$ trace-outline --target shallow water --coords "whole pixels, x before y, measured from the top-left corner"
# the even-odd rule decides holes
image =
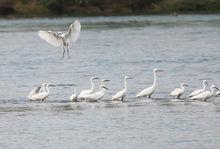
[[[62,51],[53,47],[38,38],[37,33],[39,29],[65,31],[68,25],[77,18],[37,19],[0,20],[0,45],[1,49],[0,58],[0,148],[110,148],[195,148],[220,148],[220,97],[215,97],[206,102],[194,102],[187,100],[171,100],[167,94],[182,82],[190,84],[184,96],[185,97],[193,90],[201,86],[201,82],[204,78],[211,84],[220,85],[220,15],[182,15],[177,17],[167,16],[143,16],[121,17],[98,17],[78,18],[82,24],[82,30],[79,41],[71,47],[71,59],[59,60]],[[58,84],[63,83],[75,83],[78,91],[90,88],[89,77],[95,76],[112,80],[105,85],[110,89],[104,100],[97,103],[87,103],[83,102],[75,103],[68,102],[68,98],[72,92],[72,87],[51,87],[51,94],[46,102],[29,102],[26,98],[29,91],[36,85],[46,82]],[[158,74],[158,81],[157,90],[152,100],[134,98],[137,93],[153,82],[152,69],[157,67],[165,71]],[[114,102],[108,101],[114,93],[123,88],[122,80],[124,75],[129,75],[135,79],[128,81],[129,91],[125,102]]]

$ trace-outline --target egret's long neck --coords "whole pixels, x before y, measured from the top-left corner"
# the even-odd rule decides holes
[[[154,77],[153,87],[154,86],[155,87],[156,86],[157,78],[155,70],[153,73]]]
[[[206,85],[204,81],[203,83],[203,91],[205,91],[206,87]]]
[[[105,88],[101,88],[103,89],[100,91],[104,92],[102,93],[105,94],[106,90]]]
[[[185,90],[183,83],[181,86],[182,91],[184,92]]]
[[[43,88],[43,92],[46,92],[46,85],[43,85],[42,88]]]
[[[90,91],[92,92],[94,89],[94,83],[92,79],[91,80],[91,87]]]
[[[46,93],[49,94],[49,88],[50,87],[46,86]]]
[[[123,90],[127,90],[127,81],[128,80],[124,79],[124,85],[125,89]]]

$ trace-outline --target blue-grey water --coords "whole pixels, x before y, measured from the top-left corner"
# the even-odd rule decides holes
[[[178,148],[213,149],[220,149],[220,97],[212,97],[206,102],[192,102],[187,99],[179,100],[173,100],[169,98],[169,92],[184,82],[190,85],[182,97],[186,97],[193,90],[202,87],[202,80],[206,79],[211,84],[215,84],[220,87],[220,15],[181,15],[176,17],[168,16],[141,16],[119,17],[89,17],[77,18],[82,23],[82,29],[79,40],[71,46],[71,59],[60,60],[62,52],[59,48],[54,48],[38,37],[37,30],[65,31],[76,18],[38,19],[18,19],[14,20],[0,19],[0,148],[9,149],[37,149],[41,148],[50,149],[66,149],[75,148],[90,149],[105,148],[109,149],[134,148],[147,148],[156,149],[165,148],[174,149]],[[110,89],[102,101],[95,103],[83,102],[73,103],[67,101],[73,91],[72,87],[50,87],[50,97],[44,102],[29,102],[26,97],[30,90],[35,86],[47,82],[56,84],[67,83],[73,83],[77,85],[77,91],[90,88],[90,76],[95,76],[112,80],[105,85]],[[160,68],[165,71],[158,74],[157,89],[152,99],[137,99],[134,95],[151,84],[153,80],[152,68]],[[113,102],[109,100],[112,95],[123,88],[123,78],[126,74],[134,78],[128,81],[128,93],[124,102]],[[96,81],[97,87],[101,81]]]

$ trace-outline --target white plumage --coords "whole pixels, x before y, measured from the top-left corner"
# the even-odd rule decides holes
[[[126,95],[127,89],[127,80],[129,79],[133,79],[127,76],[125,76],[124,79],[124,89],[120,91],[113,96],[112,95],[112,100],[119,100],[123,101]]]
[[[210,91],[205,91],[195,96],[191,97],[192,100],[198,100],[205,101],[209,98],[213,96],[214,94],[215,89],[219,90],[215,85],[211,85],[210,87]]]
[[[157,79],[156,73],[161,71],[163,71],[156,68],[153,70],[154,77],[154,81],[152,85],[152,86],[149,87],[140,92],[135,96],[138,97],[149,97],[149,99],[154,92],[155,92]]]
[[[216,96],[219,96],[220,95],[220,91],[219,90],[216,92]]]
[[[99,87],[100,91],[90,94],[85,96],[85,99],[88,101],[97,101],[103,98],[106,92],[106,90],[108,90],[108,88],[107,88],[103,85],[102,85]]]
[[[36,86],[38,87],[34,87],[30,93],[28,94],[27,98],[30,99],[32,98],[30,97],[32,97],[40,92],[41,88],[40,86]]]
[[[74,85],[74,93],[70,96],[69,100],[73,102],[77,101],[77,96],[76,87]]]
[[[175,98],[180,98],[180,96],[182,96],[185,90],[184,86],[189,86],[189,85],[185,83],[181,83],[181,88],[177,88],[170,93],[170,96],[177,97]]]
[[[61,58],[64,58],[65,52],[66,50],[68,54],[68,59],[69,57],[69,47],[70,43],[75,43],[78,38],[80,34],[81,29],[81,25],[79,21],[77,20],[72,24],[71,24],[67,32],[63,34],[60,33],[56,33],[51,31],[44,31],[40,30],[38,33],[39,37],[41,38],[53,46],[62,48],[63,50],[63,54]]]
[[[203,89],[199,89],[192,92],[189,96],[190,97],[196,96],[197,95],[205,91],[206,89],[206,85],[208,85],[208,82],[205,80],[203,80]]]
[[[91,89],[87,90],[85,90],[81,91],[78,97],[78,99],[85,99],[85,96],[90,94],[94,92],[94,84],[93,80],[98,79],[100,78],[92,77],[90,79],[91,85]]]

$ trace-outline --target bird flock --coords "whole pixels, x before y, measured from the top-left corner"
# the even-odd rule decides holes
[[[69,100],[73,102],[82,101],[96,102],[102,99],[106,93],[108,89],[105,84],[105,82],[111,81],[107,79],[102,79],[99,87],[99,91],[95,91],[94,79],[95,80],[101,79],[96,77],[91,77],[90,80],[91,84],[91,88],[87,90],[84,90],[77,94],[76,85],[73,84],[69,85],[59,85],[61,84],[56,85],[48,83],[43,83],[42,86],[38,86],[33,89],[28,95],[28,99],[32,100],[33,101],[44,101],[49,95],[49,87],[52,86],[73,86],[74,90],[74,94],[70,95]],[[211,85],[209,90],[207,90],[208,81],[204,80],[203,81],[203,87],[202,89],[198,89],[192,92],[188,97],[192,100],[196,100],[205,101],[211,97],[214,96],[218,96],[220,95],[220,91],[215,85]],[[157,73],[164,71],[156,68],[154,69],[153,70],[154,80],[152,85],[151,86],[144,89],[138,93],[137,93],[136,97],[139,98],[145,98],[143,97],[151,98],[151,96],[155,93],[156,89],[157,81]],[[114,94],[111,99],[113,101],[124,101],[125,98],[128,91],[128,85],[127,81],[132,78],[128,76],[124,76],[124,89],[121,90]],[[184,94],[186,85],[188,87],[190,86],[189,85],[185,83],[181,83],[180,88],[177,88],[170,92],[170,96],[171,96],[178,99]],[[217,92],[214,91],[217,90]]]
[[[53,46],[61,48],[63,51],[61,59],[63,59],[66,51],[67,53],[68,58],[70,58],[69,51],[70,44],[76,42],[79,37],[81,29],[81,25],[79,21],[77,19],[76,21],[70,25],[68,30],[67,32],[62,34],[61,32],[57,33],[50,31],[44,31],[40,30],[38,33],[39,37],[41,38]],[[81,101],[91,101],[96,102],[102,99],[106,93],[108,89],[105,84],[105,82],[107,82],[111,80],[104,79],[102,80],[98,91],[95,92],[95,88],[94,81],[100,79],[96,77],[91,77],[90,80],[91,84],[91,88],[87,90],[84,90],[77,94],[77,90],[75,85],[71,85],[69,86],[73,86],[74,92],[69,98],[69,100],[74,102]],[[208,83],[205,79],[203,82],[203,87],[204,88],[193,91],[188,97],[192,100],[196,100],[205,101],[211,97],[215,95],[215,96],[219,96],[220,95],[220,91],[215,85],[211,85],[209,90],[207,90],[207,87]],[[44,83],[40,86],[34,87],[30,93],[28,94],[27,98],[32,101],[44,101],[49,95],[50,91],[49,87],[54,86],[66,86],[64,85],[56,85],[48,83]],[[154,94],[156,90],[157,80],[157,74],[158,72],[162,72],[163,70],[155,68],[153,71],[154,80],[152,85],[149,87],[147,87],[138,93],[137,92],[136,98],[145,98],[143,97],[151,98],[153,94]],[[128,91],[128,85],[127,81],[132,78],[128,76],[124,76],[124,89],[121,90],[114,94],[111,99],[114,101],[124,101],[125,98]],[[171,91],[169,95],[175,98],[180,99],[182,95],[183,95],[185,91],[185,87],[189,87],[189,85],[185,83],[181,83],[180,88],[177,88],[172,91]],[[215,90],[217,90],[216,94]]]

